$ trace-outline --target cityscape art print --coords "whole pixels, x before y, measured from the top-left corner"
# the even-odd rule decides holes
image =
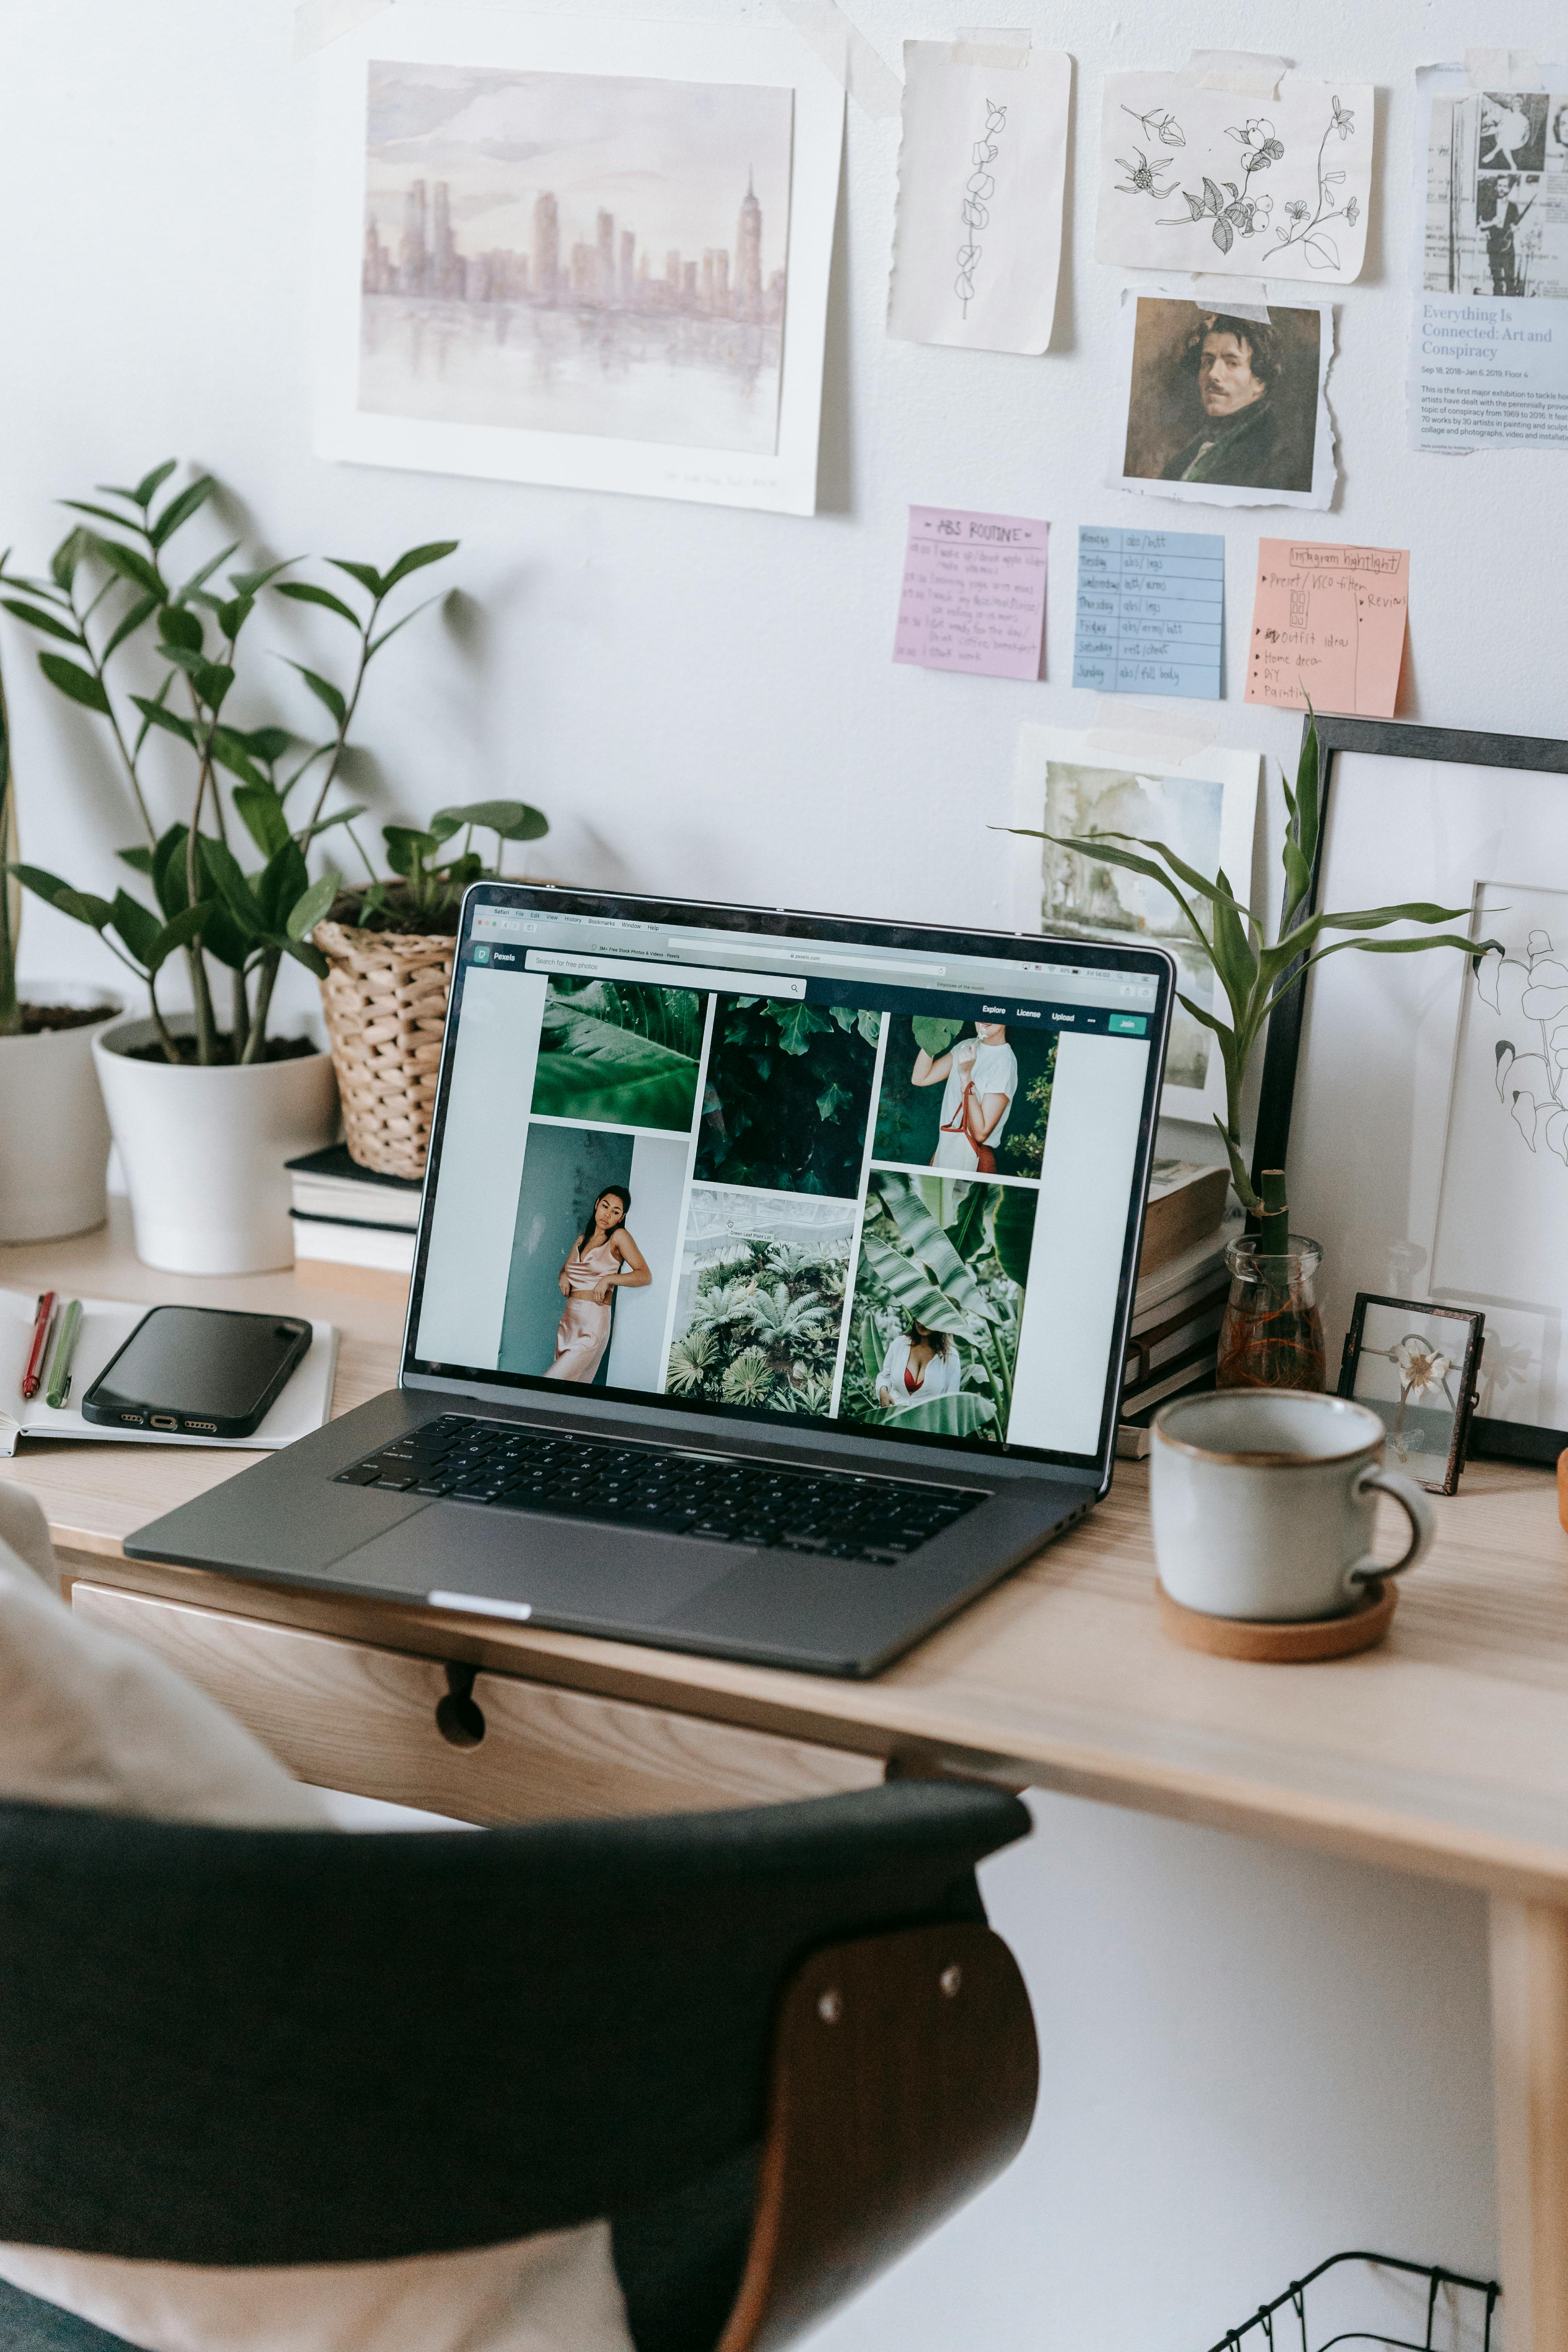
[[[360,411],[456,426],[501,427],[770,456],[776,450],[787,280],[794,89],[375,59],[368,65],[358,394]]]

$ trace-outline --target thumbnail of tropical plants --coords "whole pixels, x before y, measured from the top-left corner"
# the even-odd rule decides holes
[[[878,1172],[868,1189],[838,1418],[1001,1444],[1006,1435],[1037,1195],[1033,1188],[939,1176]],[[913,1324],[949,1335],[961,1360],[960,1385],[952,1391],[888,1409],[878,1402],[879,1376],[891,1341]]]
[[[603,1125],[689,1132],[693,1122],[704,1021],[704,997],[697,992],[671,987],[558,977],[549,982],[531,1105],[534,1114]]]
[[[695,1173],[698,1180],[777,1192],[798,1192],[851,1198],[858,1193],[881,1013],[847,1006],[819,1007],[794,1001],[722,995],[717,1001]]]
[[[847,1210],[839,1226],[800,1240],[765,1233],[715,1234],[704,1244],[688,1244],[688,1276],[668,1366],[666,1391],[676,1396],[728,1406],[822,1415],[829,1410],[848,1270],[852,1212]]]

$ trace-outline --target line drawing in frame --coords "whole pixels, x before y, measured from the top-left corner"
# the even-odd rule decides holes
[[[1338,958],[1326,973],[1358,968],[1363,994],[1347,1034],[1345,1003],[1339,1003],[1314,1043],[1312,1025],[1321,974],[1287,996],[1274,1015],[1267,1042],[1253,1169],[1288,1166],[1293,1210],[1308,1230],[1336,1202],[1344,1233],[1365,1227],[1345,1264],[1342,1237],[1328,1230],[1332,1293],[1375,1287],[1486,1310],[1486,1350],[1471,1442],[1474,1451],[1547,1463],[1568,1444],[1568,1393],[1554,1333],[1568,1299],[1507,1295],[1474,1280],[1480,1268],[1468,1264],[1463,1293],[1444,1278],[1437,1225],[1464,989],[1475,986],[1457,954],[1437,957]],[[1335,820],[1342,809],[1369,834],[1356,852],[1363,864],[1329,878],[1333,899],[1365,889],[1352,903],[1429,895],[1458,906],[1490,875],[1531,869],[1568,809],[1557,797],[1568,782],[1568,741],[1320,715],[1323,816],[1309,906],[1315,907],[1333,860]],[[1379,1032],[1388,1045],[1392,1005],[1420,1002],[1420,1029],[1378,1060]],[[1338,1118],[1325,1123],[1317,1099],[1332,1074],[1363,1087],[1363,1101],[1337,1097]],[[1349,797],[1340,770],[1345,759],[1357,762],[1355,790]],[[1499,796],[1511,774],[1518,782],[1512,803]],[[1435,870],[1410,865],[1415,844]],[[1305,1111],[1290,1149],[1295,1104]],[[1491,1108],[1510,1126],[1494,1087]],[[1374,1246],[1368,1238],[1374,1225],[1388,1228]]]

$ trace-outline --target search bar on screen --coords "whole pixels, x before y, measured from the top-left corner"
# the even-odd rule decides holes
[[[834,947],[808,949],[770,943],[753,948],[739,943],[727,946],[726,952],[735,957],[753,956],[772,968],[794,963],[829,968],[835,977],[864,972],[919,979],[945,978],[948,969],[944,964],[904,957],[879,957]],[[672,948],[681,943],[671,940]]]
[[[705,991],[754,993],[761,975],[755,972],[730,971],[711,966],[610,958],[546,950],[529,949],[525,967],[529,971],[613,980]],[[803,1000],[806,992],[804,979],[770,976],[769,993]]]

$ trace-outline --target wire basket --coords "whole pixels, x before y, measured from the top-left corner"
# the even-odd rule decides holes
[[[1396,2347],[1396,2352],[1440,2352],[1436,2328],[1440,2294],[1447,2288],[1454,2290],[1464,2310],[1457,2314],[1449,2298],[1449,2321],[1469,2321],[1473,2330],[1464,2338],[1483,2352],[1491,2352],[1493,2315],[1501,2294],[1498,2282],[1479,2279],[1444,2268],[1363,2252],[1344,2252],[1332,2255],[1301,2278],[1291,2282],[1284,2293],[1223,2336],[1210,2352],[1330,2352],[1330,2347],[1358,2346]],[[1352,2263],[1403,2274],[1426,2285],[1425,2330],[1419,2337],[1355,2328],[1341,2329],[1323,2337],[1309,2335],[1308,2290],[1330,2273]]]

